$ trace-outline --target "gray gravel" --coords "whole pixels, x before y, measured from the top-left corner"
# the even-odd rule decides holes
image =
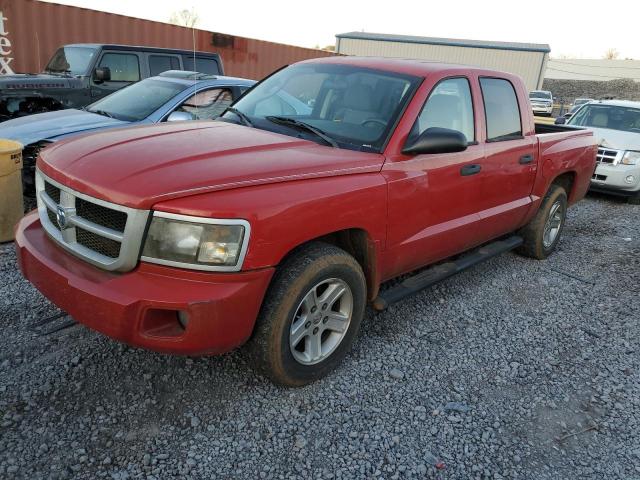
[[[57,311],[18,274],[12,245],[0,245],[0,465],[0,478],[156,479],[353,478],[529,478],[533,479],[640,478],[640,207],[594,195],[571,210],[560,250],[544,263],[508,253],[397,305],[383,314],[368,313],[355,348],[338,371],[309,387],[289,390],[276,387],[252,372],[240,352],[214,358],[186,358],[166,356],[124,346],[80,326],[48,337],[38,337],[27,328],[30,323]]]

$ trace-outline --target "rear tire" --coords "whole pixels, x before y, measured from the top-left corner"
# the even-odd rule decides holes
[[[361,267],[351,255],[334,246],[318,242],[301,247],[282,263],[275,274],[266,296],[257,321],[253,337],[247,345],[247,350],[256,367],[275,383],[287,386],[302,386],[325,376],[339,364],[348,352],[357,334],[366,307],[366,281]]]
[[[524,242],[516,251],[522,255],[537,259],[545,259],[554,251],[558,244],[566,221],[567,204],[567,193],[563,188],[557,185],[552,185],[544,198],[536,215],[531,221],[517,233],[523,238]]]

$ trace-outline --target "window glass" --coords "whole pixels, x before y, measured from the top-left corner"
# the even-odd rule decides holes
[[[179,59],[176,57],[160,55],[150,55],[149,58],[149,63],[150,75],[153,76],[159,75],[159,74],[169,70],[180,70]]]
[[[188,71],[193,71],[206,74],[216,75],[220,73],[219,70],[217,61],[214,59],[209,59],[198,57],[195,58],[195,66],[193,56],[189,56],[185,55],[183,58],[184,65],[184,69]]]
[[[201,91],[192,96],[183,103],[176,111],[184,111],[192,114],[196,120],[216,119],[233,101],[232,92],[228,89],[215,88],[213,89]]]
[[[454,78],[445,80],[436,85],[425,104],[411,133],[410,138],[416,138],[428,128],[436,127],[449,129],[458,131],[464,134],[468,142],[473,142],[475,139],[474,114],[469,83],[466,78]]]
[[[188,87],[181,83],[177,83],[156,79],[146,79],[119,90],[85,108],[89,111],[127,121],[139,121],[146,118]]]
[[[403,107],[411,96],[419,82],[418,78],[391,72],[359,67],[360,66],[317,63],[292,65],[269,77],[255,87],[235,103],[234,107],[250,119],[254,127],[325,143],[312,133],[313,129],[334,141],[339,147],[361,151],[379,151],[393,129]],[[237,115],[227,111],[222,119],[239,122]]]
[[[137,55],[130,54],[108,53],[101,58],[99,67],[109,67],[111,74],[111,81],[133,82],[140,81],[139,64]]]
[[[640,133],[640,109],[620,106],[597,104],[586,104],[566,123],[570,125],[599,128],[603,128],[636,133]]]
[[[55,53],[45,68],[45,72],[52,73],[69,73],[73,75],[85,75],[96,52],[96,48],[80,47],[62,47]]]
[[[503,79],[489,78],[481,78],[480,83],[483,95],[487,127],[487,141],[494,141],[507,140],[522,137],[521,119],[516,94],[512,85],[509,81]]]

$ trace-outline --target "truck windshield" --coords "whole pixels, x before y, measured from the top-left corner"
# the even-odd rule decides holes
[[[613,105],[586,104],[566,123],[570,125],[610,129],[638,133],[640,133],[640,109]]]
[[[73,75],[86,75],[93,58],[98,49],[87,47],[63,47],[58,49],[48,63],[45,69],[45,73],[65,73]]]
[[[303,137],[321,144],[362,151],[381,151],[406,103],[410,99],[419,83],[420,78],[395,73],[345,65],[317,63],[296,65],[283,69],[256,86],[235,104],[233,109],[226,112],[221,120],[228,121],[298,137]]]
[[[529,97],[531,99],[547,99],[545,100],[551,99],[551,95],[549,92],[535,91],[534,92],[530,92]]]
[[[146,79],[122,89],[86,107],[87,111],[131,122],[143,120],[161,107],[179,93],[191,87],[186,84],[156,79]]]

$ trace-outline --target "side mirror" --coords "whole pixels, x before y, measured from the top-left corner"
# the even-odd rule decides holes
[[[102,83],[100,82],[110,81],[111,79],[111,75],[110,68],[108,67],[99,67],[101,68],[96,68],[94,72],[94,81]]]
[[[562,125],[566,123],[566,118],[564,117],[557,117],[555,120],[554,124],[558,125]]]
[[[188,112],[182,111],[174,111],[168,116],[166,121],[168,122],[183,121],[190,121],[195,119],[194,115]]]
[[[413,141],[406,143],[402,151],[403,154],[411,155],[424,154],[453,153],[467,150],[468,142],[466,136],[462,133],[458,131],[444,128],[433,127],[425,130],[418,138]]]

